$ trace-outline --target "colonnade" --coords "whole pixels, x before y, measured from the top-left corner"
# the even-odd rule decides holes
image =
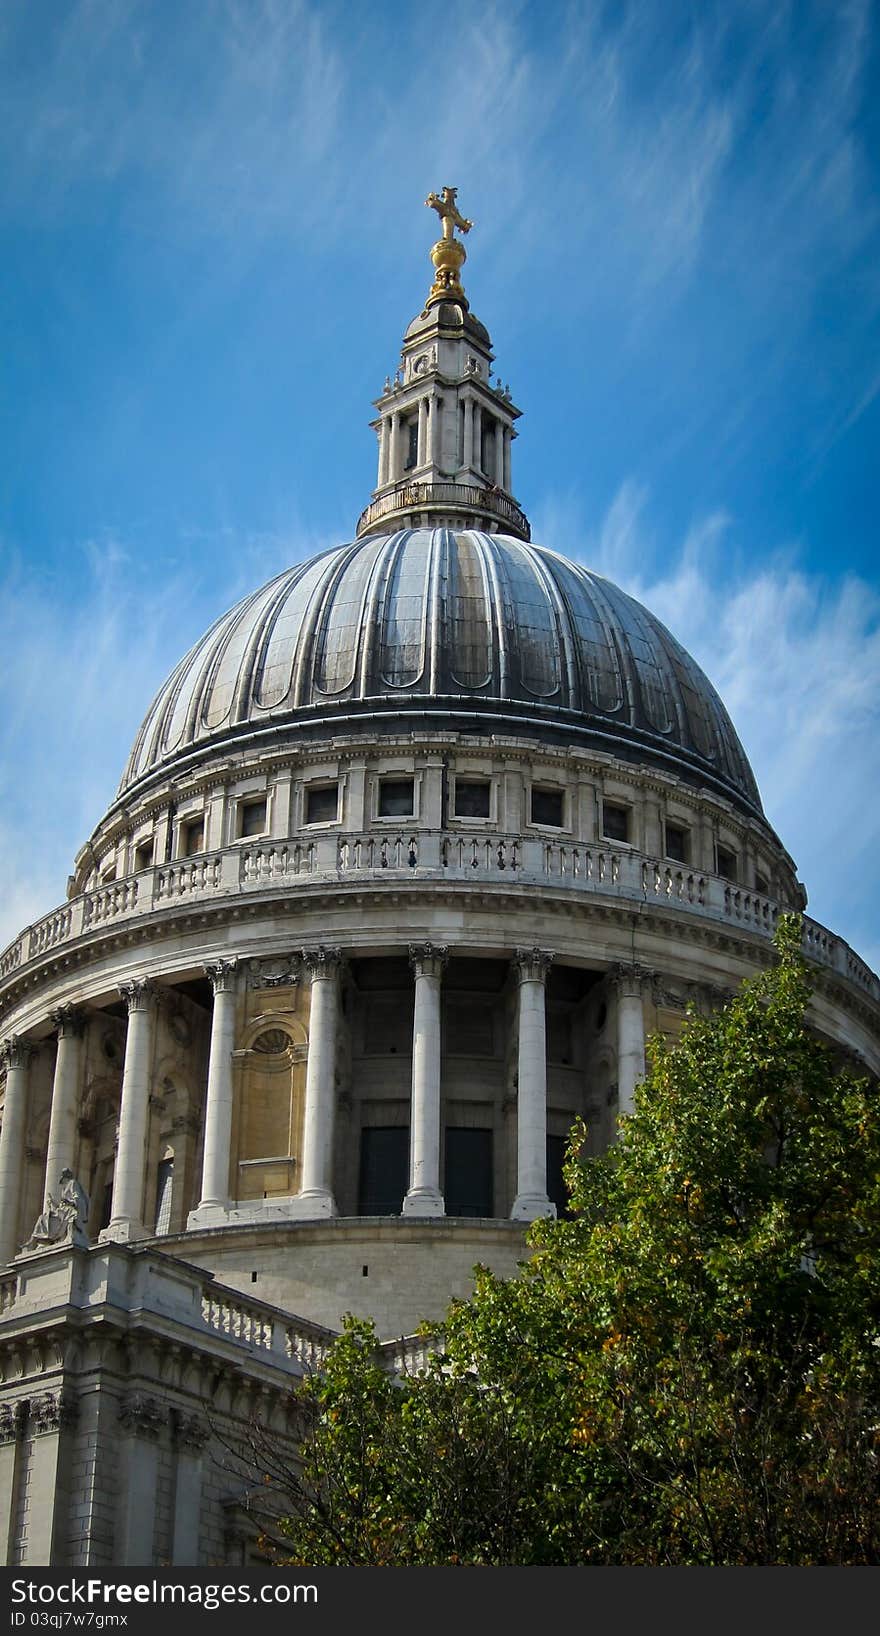
[[[308,1220],[337,1214],[332,1178],[340,1008],[339,985],[343,951],[321,946],[302,951],[302,970],[311,988],[300,1191],[291,1202],[291,1214]],[[441,1130],[441,984],[449,953],[447,946],[425,943],[408,948],[414,986],[409,1181],[401,1212],[408,1217],[442,1217],[445,1207],[440,1182]],[[516,949],[513,962],[518,986],[517,1059],[517,1188],[511,1216],[523,1222],[554,1212],[547,1194],[547,1068],[545,991],[553,953],[538,948]],[[119,987],[128,1016],[110,1222],[101,1237],[126,1241],[150,1235],[144,1219],[151,1084],[158,992],[154,983],[140,979]],[[200,1195],[191,1225],[208,1224],[214,1211],[220,1219],[230,1207],[229,1184],[232,1131],[237,962],[226,958],[204,967],[213,991]],[[0,1145],[0,1266],[16,1255],[27,1132],[28,1071],[35,1044],[13,1036],[0,1045],[0,1059],[7,1072]],[[52,1013],[57,1039],[44,1197],[56,1189],[61,1170],[74,1167],[84,1013],[69,1006]],[[632,1112],[634,1087],[645,1072],[643,994],[647,974],[637,966],[617,966],[611,973],[617,992],[618,1109],[621,1115]]]
[[[378,489],[399,481],[406,477],[404,431],[413,409],[417,407],[418,423],[416,450],[416,469],[429,465],[443,467],[451,451],[454,464],[464,469],[482,471],[486,477],[508,493],[511,487],[511,449],[513,433],[511,425],[493,415],[472,394],[462,397],[463,427],[460,439],[458,424],[454,426],[452,451],[440,449],[449,440],[443,436],[439,400],[426,395],[404,409],[395,409],[383,415],[379,424],[379,444]],[[494,428],[494,445],[490,468],[483,466],[483,432]],[[451,399],[448,413],[458,415],[458,405]]]

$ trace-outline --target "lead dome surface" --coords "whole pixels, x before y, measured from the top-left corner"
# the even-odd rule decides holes
[[[566,737],[630,759],[654,761],[694,782],[706,781],[751,811],[762,811],[756,783],[728,714],[705,674],[657,618],[611,582],[552,551],[500,534],[445,528],[413,528],[363,538],[288,569],[224,614],[182,660],[156,697],[139,732],[120,786],[120,795],[154,772],[262,730],[290,731],[312,727],[356,731],[386,717],[457,728]]]

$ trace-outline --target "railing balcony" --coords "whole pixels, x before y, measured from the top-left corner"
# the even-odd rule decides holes
[[[400,485],[392,491],[381,496],[365,508],[357,522],[356,537],[372,532],[378,524],[428,511],[457,513],[476,518],[487,516],[505,523],[505,531],[528,542],[531,536],[529,522],[520,507],[504,492],[492,487],[480,488],[473,485],[451,482],[414,482]]]
[[[92,939],[152,915],[171,915],[205,905],[271,896],[277,892],[318,892],[330,886],[395,885],[466,884],[617,900],[664,908],[770,938],[780,907],[769,897],[702,870],[660,859],[606,840],[582,841],[474,830],[466,825],[439,830],[399,826],[357,832],[334,830],[309,839],[265,837],[170,864],[158,865],[77,896],[23,931],[0,956],[0,985],[11,987],[30,968],[85,939]],[[830,969],[880,1005],[880,981],[843,939],[806,916],[803,920],[803,952],[817,965]]]

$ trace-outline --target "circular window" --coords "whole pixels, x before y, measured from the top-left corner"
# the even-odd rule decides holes
[[[264,1031],[253,1042],[252,1049],[263,1054],[272,1055],[277,1055],[286,1051],[290,1044],[289,1036],[283,1029],[273,1028]]]

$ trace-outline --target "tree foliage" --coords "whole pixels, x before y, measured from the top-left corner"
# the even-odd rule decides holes
[[[680,1042],[651,1041],[648,1073],[619,1140],[603,1158],[579,1159],[586,1131],[575,1127],[567,1171],[573,1217],[532,1227],[530,1260],[512,1281],[477,1268],[473,1298],[452,1304],[428,1371],[394,1385],[378,1365],[371,1325],[350,1319],[325,1368],[298,1391],[302,1462],[274,1473],[275,1555],[295,1564],[866,1564],[880,1561],[880,1121],[875,1087],[836,1067],[830,1053],[803,1025],[809,993],[796,919],[778,925],[775,963],[710,1019],[690,1015]]]

